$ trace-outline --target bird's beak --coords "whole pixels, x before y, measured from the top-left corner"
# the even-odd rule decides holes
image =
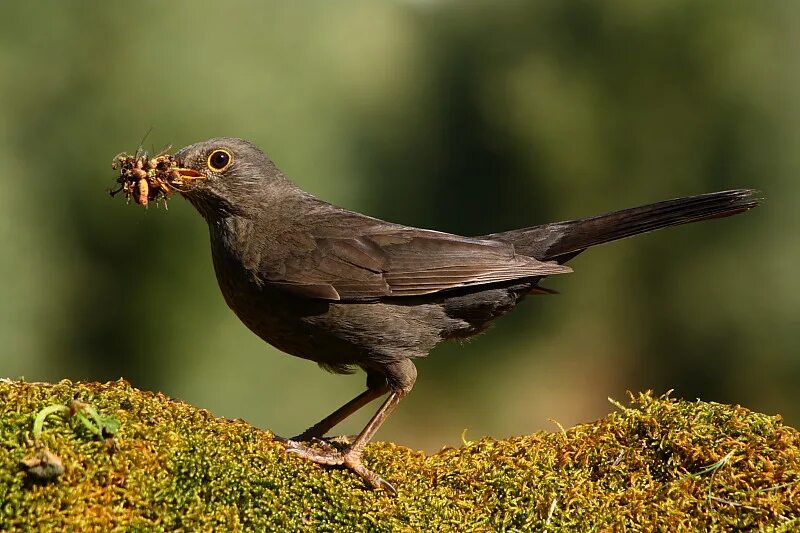
[[[194,170],[188,168],[178,167],[171,170],[171,183],[177,185],[182,185],[194,180],[198,180],[207,179],[204,175]]]

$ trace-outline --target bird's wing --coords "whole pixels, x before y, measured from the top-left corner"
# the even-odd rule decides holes
[[[412,229],[396,229],[391,231],[373,232],[355,237],[346,238],[309,236],[304,245],[295,249],[280,261],[261,265],[262,281],[304,297],[329,300],[354,301],[372,300],[383,297],[401,297],[425,295],[451,289],[571,272],[570,268],[551,262],[542,262],[530,257],[515,254],[513,245],[496,241],[475,239],[431,231]]]

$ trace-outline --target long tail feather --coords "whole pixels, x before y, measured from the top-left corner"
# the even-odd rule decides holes
[[[484,236],[483,238],[494,239],[513,243],[518,253],[542,260],[553,260],[563,263],[589,247],[659,229],[714,218],[725,217],[744,212],[757,206],[759,202],[758,191],[747,189],[738,189],[669,200],[592,217],[525,228]]]

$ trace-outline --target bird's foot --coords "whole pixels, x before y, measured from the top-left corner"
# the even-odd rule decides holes
[[[349,447],[340,451],[335,449],[326,442],[322,441],[322,451],[309,447],[293,440],[286,440],[284,445],[287,452],[322,465],[335,466],[341,466],[348,469],[357,475],[375,490],[385,490],[394,496],[398,495],[396,489],[388,482],[375,473],[364,466],[361,460],[361,452]]]

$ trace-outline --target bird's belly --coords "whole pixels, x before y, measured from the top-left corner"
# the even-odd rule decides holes
[[[219,279],[219,285],[227,304],[248,328],[268,343],[286,353],[314,361],[333,372],[346,372],[354,365],[365,369],[378,368],[391,361],[408,358],[425,356],[442,338],[440,334],[445,322],[450,320],[439,305],[405,305],[381,302],[361,303],[339,303],[302,298],[279,289],[248,283],[237,283]]]

